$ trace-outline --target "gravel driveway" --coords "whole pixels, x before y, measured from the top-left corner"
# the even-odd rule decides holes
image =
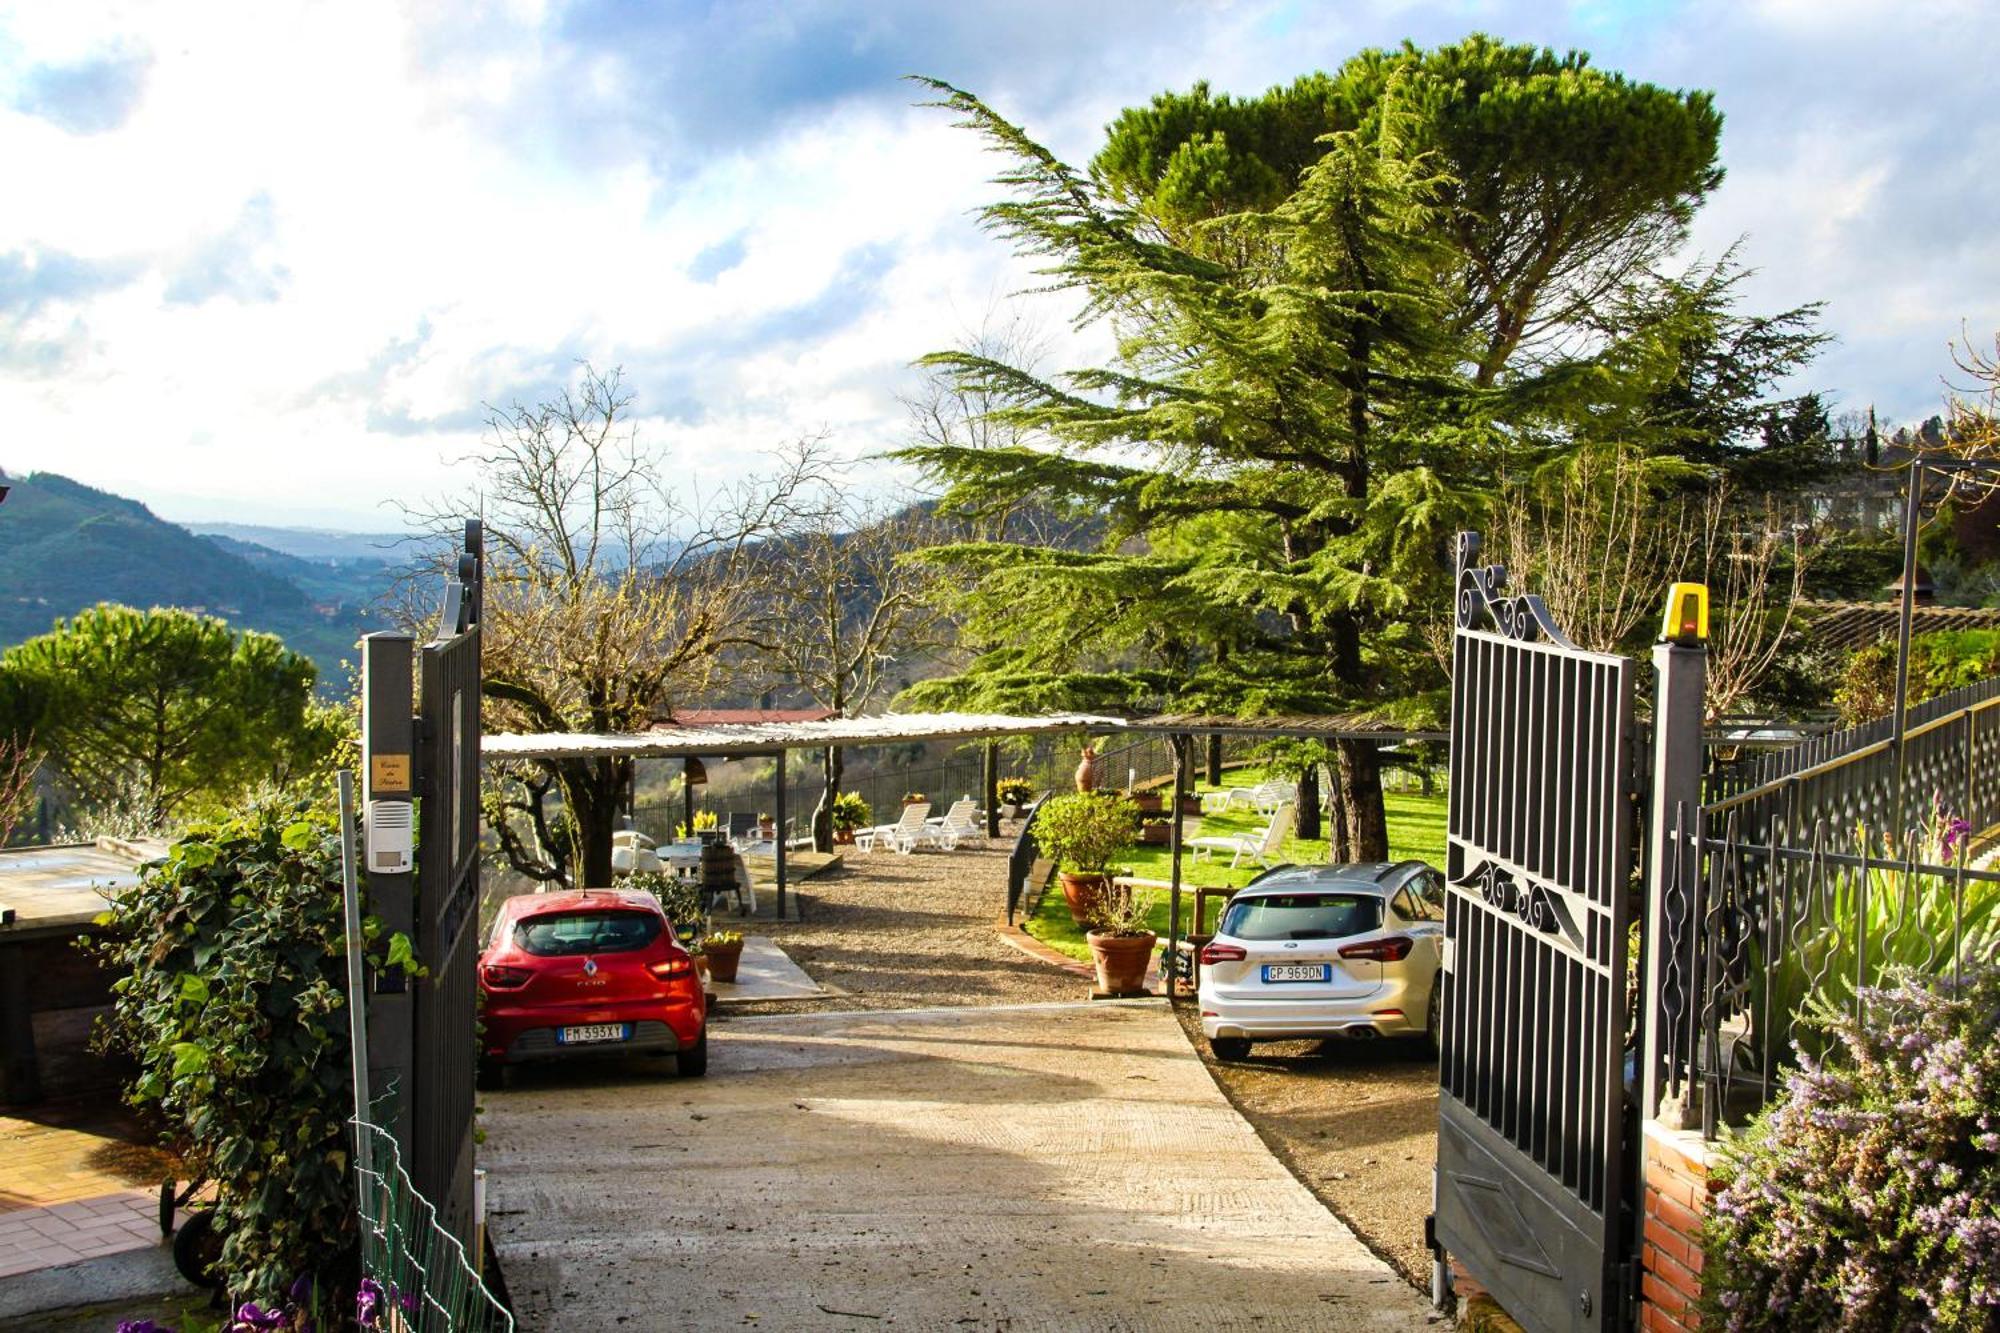
[[[820,983],[842,993],[821,1000],[763,1005],[765,1011],[789,1012],[1069,1001],[1082,998],[1088,987],[1077,978],[1021,953],[999,938],[994,927],[1004,912],[1006,859],[1013,840],[1011,833],[984,849],[963,847],[954,852],[864,853],[845,848],[845,866],[796,885],[806,904],[803,922],[758,922],[758,932],[768,934]]]
[[[1424,1329],[1426,1304],[1290,1175],[1222,1096],[1164,1006],[1154,1002],[783,1015],[733,1020],[717,1031],[708,1078],[680,1081],[648,1067],[534,1070],[484,1101],[491,1224],[513,1296],[528,1329],[934,1329],[1033,1330]]]

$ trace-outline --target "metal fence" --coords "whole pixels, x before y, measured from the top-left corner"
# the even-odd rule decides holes
[[[1935,974],[2000,954],[2000,873],[1971,868],[2000,819],[2000,678],[1967,687],[1912,709],[1900,757],[1886,720],[1832,734],[1762,761],[1764,780],[1699,804],[1676,803],[1664,836],[1667,853],[1657,890],[1663,900],[1654,1056],[1661,1064],[1666,1120],[1698,1121],[1706,1134],[1766,1103],[1784,1066],[1826,1039],[1814,1015],[1861,1009],[1867,991],[1897,967]]]
[[[407,1329],[414,1333],[513,1333],[515,1320],[485,1285],[458,1238],[441,1226],[430,1202],[415,1188],[403,1166],[393,1135],[364,1118],[352,1122],[356,1138],[357,1205],[364,1286],[356,1322],[362,1327]]]

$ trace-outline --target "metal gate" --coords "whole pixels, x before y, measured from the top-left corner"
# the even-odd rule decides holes
[[[483,541],[480,523],[466,523],[465,547],[446,593],[437,636],[420,650],[416,772],[421,825],[417,859],[416,950],[429,973],[415,988],[410,1100],[411,1176],[417,1190],[436,1205],[442,1226],[463,1240],[471,1235],[479,897],[481,620]]]
[[[1628,1218],[1626,1065],[1628,929],[1635,829],[1632,752],[1633,664],[1624,658],[1582,651],[1564,638],[1537,597],[1507,594],[1504,568],[1478,565],[1479,537],[1460,534],[1450,736],[1447,933],[1434,1238],[1529,1331],[1626,1328]]]

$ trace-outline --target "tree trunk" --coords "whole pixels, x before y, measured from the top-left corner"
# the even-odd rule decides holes
[[[1330,864],[1346,864],[1352,860],[1349,833],[1348,807],[1343,786],[1334,773],[1329,769],[1329,781],[1327,785],[1329,813],[1328,829],[1329,853],[1328,859]]]
[[[1340,782],[1345,798],[1351,859],[1361,862],[1388,860],[1388,841],[1379,752],[1374,742],[1344,740],[1338,743]]]
[[[622,797],[623,781],[613,765],[597,763],[586,781],[565,783],[565,799],[575,826],[580,863],[575,885],[579,889],[610,887],[613,881],[612,844]]]
[[[841,748],[828,746],[823,751],[823,771],[824,785],[821,799],[812,816],[813,845],[816,851],[825,853],[833,851],[833,830],[832,809],[839,792],[844,770],[843,752]]]
[[[1320,787],[1318,777],[1319,766],[1314,763],[1306,766],[1298,781],[1295,833],[1301,839],[1317,839],[1322,836]]]
[[[1221,733],[1213,732],[1207,737],[1206,770],[1206,781],[1210,787],[1219,787],[1222,781],[1223,741]]]

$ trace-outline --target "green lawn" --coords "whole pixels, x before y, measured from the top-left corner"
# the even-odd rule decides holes
[[[1391,792],[1386,797],[1391,859],[1418,858],[1442,867],[1445,857],[1446,796]],[[1049,886],[1026,923],[1027,933],[1066,954],[1087,961],[1090,956],[1083,930],[1072,922],[1058,883]],[[1260,867],[1249,861],[1231,871],[1227,856],[1195,862],[1191,854],[1183,858],[1183,931],[1189,928],[1194,902],[1192,888],[1210,886],[1239,887],[1259,873]],[[1121,861],[1120,870],[1136,877],[1167,880],[1171,873],[1171,854],[1166,846],[1134,847]],[[1228,815],[1210,814],[1201,821],[1203,834],[1252,834],[1262,827],[1263,817],[1239,809]],[[1282,860],[1301,864],[1325,863],[1329,848],[1326,839],[1289,839],[1284,846]],[[1164,938],[1167,932],[1168,903],[1166,890],[1155,891],[1151,908],[1152,927]],[[1238,769],[1225,774],[1226,786],[1253,786],[1263,778],[1261,769]],[[1215,790],[1203,784],[1198,790]]]

